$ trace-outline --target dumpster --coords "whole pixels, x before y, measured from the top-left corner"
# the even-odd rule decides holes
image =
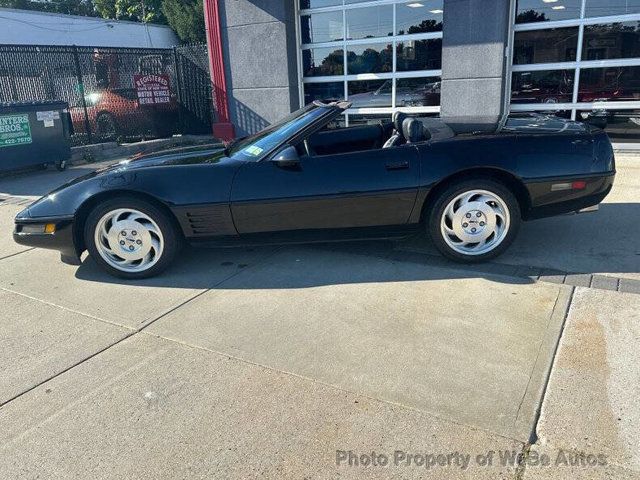
[[[70,143],[71,129],[67,103],[58,101],[38,102],[0,103],[0,173],[35,166],[55,165],[58,169],[64,169],[71,155]]]

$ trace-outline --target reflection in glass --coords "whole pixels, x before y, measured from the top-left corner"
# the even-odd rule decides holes
[[[381,115],[371,115],[353,114],[349,114],[349,126],[362,125],[378,125],[391,122],[391,114]]]
[[[516,23],[524,23],[548,21],[553,21],[580,18],[581,8],[581,0],[553,0],[549,1],[539,0],[518,0],[517,4]]]
[[[431,77],[427,78],[406,78],[396,80],[396,107],[429,106],[436,106],[440,105],[441,82],[439,77]]]
[[[342,0],[300,0],[300,9],[320,8],[325,7],[342,5]]]
[[[640,57],[640,24],[636,22],[615,23],[598,25],[586,25],[584,28],[584,37],[582,55],[582,60],[597,60]]]
[[[523,64],[546,63],[572,61],[576,61],[576,56],[579,27],[570,27],[545,30],[538,30],[519,32],[515,32],[514,51],[514,64]]]
[[[443,0],[423,0],[421,1],[410,1],[410,2],[396,5],[396,26],[398,35],[442,31],[443,13]]]
[[[329,82],[327,83],[304,83],[304,99],[305,105],[317,100],[321,100],[332,101],[344,99],[344,82]]]
[[[346,10],[347,35],[347,39],[358,39],[389,36],[393,34],[393,5],[384,5],[375,7]]]
[[[607,68],[581,69],[578,102],[630,101],[640,100],[640,67],[611,67]]]
[[[614,15],[619,15],[640,13],[640,0],[586,0],[585,17],[594,17]]]
[[[326,48],[318,48],[314,49],[306,49],[302,51],[303,63],[303,75],[308,77],[317,76],[342,75],[344,72],[344,58],[342,49]]]
[[[392,72],[392,44],[378,44],[376,45],[353,45],[348,47],[347,56],[347,74],[377,73]]]
[[[442,69],[442,39],[429,39],[427,40],[410,40],[397,43],[397,71],[434,70]]]
[[[341,10],[332,12],[320,13],[301,16],[301,29],[302,43],[316,43],[343,40],[344,36],[343,29],[343,19]]]
[[[575,70],[556,70],[552,71],[514,72],[512,79],[512,91],[511,95],[512,103],[566,103],[572,101],[573,93],[573,87],[575,76]]]
[[[595,109],[588,111],[578,111],[575,119],[593,125],[606,131],[612,141],[619,143],[631,142],[635,143],[640,141],[640,110],[613,110]]]
[[[387,80],[376,80],[356,81],[348,82],[348,100],[352,102],[352,108],[392,107],[392,79]]]

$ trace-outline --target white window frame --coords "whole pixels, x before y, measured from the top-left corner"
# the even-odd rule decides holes
[[[396,107],[396,79],[415,78],[442,77],[442,70],[425,70],[402,72],[396,72],[397,58],[397,44],[411,40],[442,39],[442,31],[415,34],[399,35],[350,40],[346,39],[346,11],[384,5],[393,5],[393,33],[397,32],[396,19],[396,5],[400,4],[409,3],[409,0],[374,0],[360,3],[308,9],[299,9],[299,0],[294,0],[295,8],[295,22],[299,96],[300,105],[304,105],[304,85],[308,83],[343,83],[344,98],[348,100],[348,82],[360,80],[392,80],[392,103],[390,107],[351,108],[345,112],[345,123],[349,126],[349,115],[391,115],[397,111],[416,114],[423,113],[440,113],[440,106]],[[347,70],[347,47],[356,45],[385,44],[392,43],[392,72],[384,73],[349,74]],[[343,41],[323,42],[303,44],[301,34],[301,16],[310,14],[341,11],[343,24]],[[303,50],[313,48],[330,48],[337,47],[343,49],[343,67],[344,73],[340,75],[309,77],[303,77]]]
[[[521,72],[555,70],[573,70],[575,74],[572,101],[567,103],[548,103],[510,104],[510,112],[558,111],[562,110],[571,112],[571,119],[575,120],[578,110],[625,110],[640,109],[640,101],[578,102],[581,71],[586,69],[633,66],[640,67],[640,57],[636,58],[615,59],[591,61],[582,60],[582,50],[584,35],[584,27],[590,25],[640,21],[640,13],[585,18],[586,4],[588,0],[582,0],[580,18],[566,20],[516,24],[514,15],[513,20],[514,39],[512,43],[511,56],[513,60],[515,53],[515,33],[520,32],[572,27],[578,27],[578,34],[576,54],[576,61],[568,62],[543,63],[520,65],[514,65],[512,59],[508,75],[511,80],[513,72]],[[511,98],[511,88],[505,93]]]

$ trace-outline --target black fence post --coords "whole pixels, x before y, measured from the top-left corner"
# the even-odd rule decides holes
[[[178,114],[178,122],[181,134],[184,134],[186,130],[182,111],[182,98],[183,94],[182,90],[181,73],[181,66],[179,60],[177,48],[175,45],[173,48],[173,58],[175,66],[176,86]]]
[[[80,94],[81,100],[81,104],[83,109],[84,115],[85,130],[87,135],[87,143],[91,143],[92,135],[86,101],[84,83],[79,59],[79,55],[78,50],[76,45],[73,45],[73,54],[74,62],[78,84],[78,89]]]

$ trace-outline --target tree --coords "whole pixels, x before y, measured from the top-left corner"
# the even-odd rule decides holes
[[[91,16],[96,16],[97,14],[93,6],[92,0],[67,0],[45,1],[19,0],[0,0],[0,7],[28,10],[33,10],[56,13],[61,13],[74,15]]]
[[[206,41],[204,14],[203,13],[203,0],[162,0],[162,11],[169,24],[181,40],[194,43]]]
[[[93,0],[96,11],[104,18],[110,19],[129,20],[133,21],[166,24],[166,19],[162,11],[162,0]]]

